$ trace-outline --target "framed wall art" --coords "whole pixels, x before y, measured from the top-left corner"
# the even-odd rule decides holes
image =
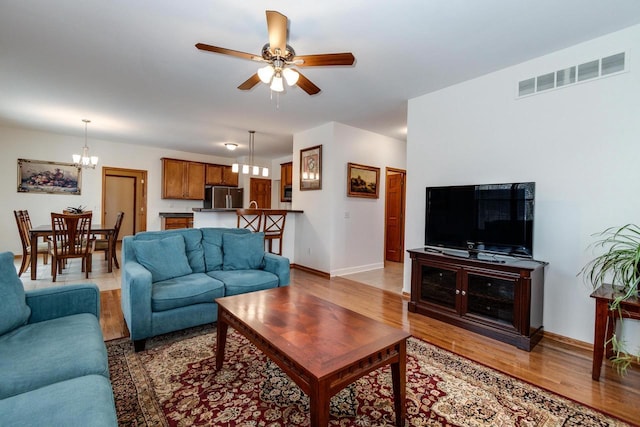
[[[300,190],[304,191],[307,190],[321,190],[322,168],[322,145],[321,145],[300,150]]]
[[[18,159],[18,184],[17,191],[22,192],[45,193],[56,194],[77,195],[81,195],[81,168],[71,163],[66,163],[24,159]]]
[[[380,168],[352,163],[348,163],[347,180],[347,196],[351,197],[372,198],[379,198],[379,182]]]

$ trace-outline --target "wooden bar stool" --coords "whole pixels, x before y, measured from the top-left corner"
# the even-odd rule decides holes
[[[262,216],[262,210],[258,209],[236,209],[237,219],[237,228],[245,228],[250,230],[253,232],[258,232],[260,231]]]
[[[268,211],[264,211],[264,226],[263,230],[265,235],[265,242],[268,242],[268,251],[271,253],[275,253],[272,248],[273,240],[279,239],[277,255],[282,255],[283,235],[287,211],[285,210],[270,210]]]

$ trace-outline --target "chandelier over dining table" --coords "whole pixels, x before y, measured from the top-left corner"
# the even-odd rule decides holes
[[[81,154],[73,154],[72,156],[73,162],[76,167],[83,168],[90,168],[95,169],[96,165],[97,165],[99,160],[98,156],[89,156],[89,148],[87,144],[87,126],[91,121],[87,119],[82,120],[85,124],[85,141]]]

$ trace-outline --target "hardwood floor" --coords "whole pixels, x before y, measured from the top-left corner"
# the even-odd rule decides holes
[[[291,272],[291,286],[300,287],[317,296],[383,322],[403,329],[418,337],[441,347],[518,378],[620,418],[635,425],[640,424],[640,369],[637,365],[624,377],[619,377],[608,362],[603,366],[601,380],[597,382],[591,379],[592,349],[565,340],[547,336],[530,352],[523,351],[511,346],[421,315],[408,312],[407,307],[408,298],[401,296],[397,283],[397,273],[380,271],[378,275],[387,277],[386,281],[370,272],[335,278],[329,280],[294,268]],[[119,281],[119,270],[114,269],[114,274],[93,274],[89,281],[97,283],[102,290],[101,295],[101,323],[106,340],[129,336],[120,307],[120,290],[111,288],[115,275]],[[30,287],[50,286],[48,275],[38,280],[36,284],[30,283]],[[369,285],[358,282],[354,278],[367,281]],[[401,264],[393,267],[401,271]],[[106,287],[100,283],[106,280]]]

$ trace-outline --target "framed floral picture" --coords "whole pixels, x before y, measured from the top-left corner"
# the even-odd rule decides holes
[[[18,159],[18,184],[17,191],[22,192],[45,193],[56,194],[81,195],[81,168],[71,163],[65,163],[46,161],[23,159]]]
[[[322,186],[321,184],[322,174],[322,145],[321,145],[300,150],[300,190],[304,191],[307,190],[320,190]]]
[[[348,163],[347,180],[347,196],[351,197],[372,198],[379,198],[379,182],[380,168],[352,163]]]

